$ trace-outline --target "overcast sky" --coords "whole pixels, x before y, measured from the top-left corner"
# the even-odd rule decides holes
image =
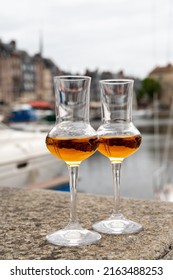
[[[39,51],[39,34],[42,34],[43,44],[43,56],[51,59],[62,69],[66,71],[78,72],[82,74],[87,68],[91,70],[110,71],[116,72],[122,70],[128,75],[132,75],[138,77],[143,78],[157,65],[163,66],[170,62],[173,63],[173,0],[45,0],[7,0],[1,1],[0,10],[0,39],[6,43],[13,39],[16,40],[18,49],[22,49],[27,51],[31,56]]]

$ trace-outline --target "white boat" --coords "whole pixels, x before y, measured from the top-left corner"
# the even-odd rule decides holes
[[[38,185],[43,183],[44,187],[46,186],[45,182],[47,181],[51,184],[52,179],[56,184],[56,179],[63,175],[66,168],[65,163],[59,159],[55,157],[48,151],[46,147],[45,142],[46,133],[35,131],[37,132],[18,131],[11,129],[0,122],[0,187],[24,187]]]
[[[173,202],[173,184],[171,183],[167,183],[169,184],[165,184],[162,189],[158,189],[157,191],[155,188],[155,198],[162,201],[166,201]]]
[[[163,165],[158,169],[156,171],[153,176],[154,189],[154,193],[155,199],[163,201],[169,201],[173,202],[173,180],[172,167],[172,162],[170,162],[168,163]]]
[[[172,152],[173,143],[172,140],[172,131],[173,111],[173,96],[169,112],[169,120],[166,120],[167,124],[167,131],[165,136],[164,134],[164,144],[163,155],[160,154],[160,148],[161,148],[158,136],[159,136],[159,124],[160,122],[159,117],[158,100],[156,95],[155,104],[154,126],[155,128],[155,157],[157,160],[158,165],[159,163],[159,168],[157,168],[153,175],[154,191],[155,198],[160,200],[173,202],[173,174],[172,169],[173,171]]]

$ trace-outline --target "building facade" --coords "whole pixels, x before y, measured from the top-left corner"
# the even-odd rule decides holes
[[[12,69],[13,64],[14,66],[14,62],[15,58],[13,58],[13,54],[12,56],[14,50],[13,48],[13,44],[9,43],[10,44],[5,44],[0,41],[0,101],[5,103],[9,103],[12,99],[13,85],[13,79],[12,79],[14,71]]]
[[[167,66],[161,67],[157,67],[150,72],[149,77],[158,81],[161,87],[160,94],[159,98],[161,105],[169,107],[171,103],[173,95],[173,65],[169,64]]]
[[[12,41],[7,44],[0,41],[0,103],[11,103],[15,101],[27,101],[35,99],[40,99],[49,101],[53,100],[54,96],[53,87],[53,76],[57,75],[61,72],[57,66],[49,59],[43,58],[41,54],[39,53],[31,57],[27,52],[20,50],[16,49],[16,42]]]

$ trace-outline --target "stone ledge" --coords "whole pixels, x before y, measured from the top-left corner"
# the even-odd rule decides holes
[[[138,234],[132,235],[110,235],[102,234],[102,238],[98,243],[87,246],[75,247],[65,247],[49,245],[45,239],[46,234],[59,229],[65,226],[69,219],[69,193],[57,192],[46,190],[32,190],[1,188],[0,193],[0,260],[19,259],[32,259],[37,260],[48,259],[52,259],[103,260],[113,260],[117,259],[122,260],[136,260],[148,259],[152,260],[159,259],[173,259],[173,203],[168,202],[148,201],[122,198],[122,208],[124,213],[127,217],[143,224],[144,230]],[[100,196],[78,193],[78,202],[77,206],[79,221],[86,228],[91,229],[93,223],[109,216],[112,208],[112,197],[108,196]]]

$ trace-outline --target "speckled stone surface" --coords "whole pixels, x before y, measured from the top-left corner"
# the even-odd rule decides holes
[[[47,243],[45,239],[46,234],[59,229],[65,226],[69,219],[69,193],[58,192],[47,190],[24,190],[18,189],[0,188],[0,260],[19,259],[31,259],[35,260],[40,259],[62,259],[93,260],[138,259],[173,259],[173,203],[153,201],[149,201],[129,199],[122,199],[122,208],[124,213],[127,217],[143,224],[144,230],[137,234],[133,235],[112,235],[102,234],[102,238],[98,243],[86,246],[76,247],[69,247],[55,246]],[[81,224],[88,229],[92,229],[92,223],[100,220],[109,217],[112,209],[112,197],[100,196],[78,193],[78,204],[77,202],[78,217]]]

